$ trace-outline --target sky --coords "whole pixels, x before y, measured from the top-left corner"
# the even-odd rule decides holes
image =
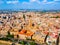
[[[34,9],[47,10],[60,10],[60,0],[0,0],[0,10],[4,9],[2,10],[8,9],[6,10],[10,9],[14,10],[25,9]]]

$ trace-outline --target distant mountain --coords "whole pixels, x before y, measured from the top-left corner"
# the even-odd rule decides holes
[[[60,12],[60,10],[46,10],[34,9],[22,9],[16,10],[6,9],[4,10],[0,10],[0,13],[7,13],[18,12],[31,12],[29,11],[36,12],[44,12],[42,13],[47,12]]]

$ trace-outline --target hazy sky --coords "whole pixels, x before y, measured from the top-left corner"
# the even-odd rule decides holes
[[[21,9],[37,9],[48,10],[52,10],[50,9],[54,10],[57,9],[55,10],[60,10],[60,0],[0,0],[0,10],[3,9],[12,9],[16,10]]]

